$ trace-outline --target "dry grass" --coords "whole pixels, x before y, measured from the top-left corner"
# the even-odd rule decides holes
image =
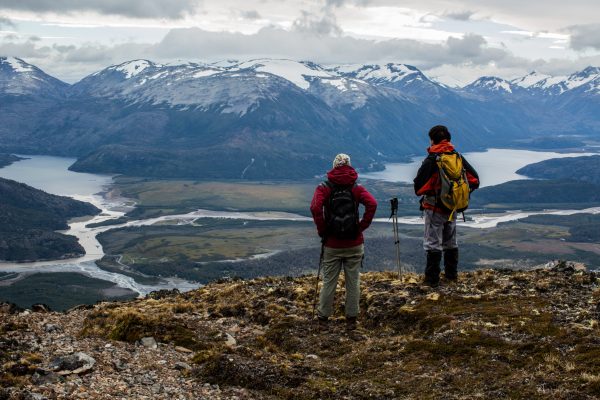
[[[337,308],[329,332],[319,332],[310,320],[314,290],[313,277],[227,281],[209,285],[196,291],[170,298],[99,308],[87,318],[83,333],[130,341],[144,335],[175,343],[184,337],[196,350],[194,375],[200,380],[227,386],[242,386],[254,390],[257,396],[305,399],[332,398],[405,398],[432,399],[511,398],[594,399],[600,394],[600,350],[598,325],[592,323],[598,292],[596,278],[588,273],[548,271],[518,272],[484,270],[462,275],[458,283],[444,285],[435,292],[419,284],[417,276],[407,275],[402,283],[391,273],[363,273],[360,331],[350,334],[343,329],[343,309],[339,303],[343,296],[343,288],[339,289]],[[228,345],[223,335],[229,331],[236,339],[236,345]]]

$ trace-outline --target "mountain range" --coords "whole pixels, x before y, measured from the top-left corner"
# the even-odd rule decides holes
[[[346,152],[352,155],[356,166],[363,170],[382,169],[385,162],[404,161],[411,155],[421,153],[428,144],[426,132],[433,124],[446,124],[455,134],[453,140],[464,151],[499,146],[525,146],[571,135],[577,137],[574,143],[600,135],[600,68],[590,67],[566,77],[551,77],[536,73],[510,81],[494,77],[483,77],[462,88],[451,88],[429,78],[417,68],[405,64],[331,65],[272,59],[221,62],[210,64],[191,63],[164,65],[145,60],[135,60],[103,69],[72,85],[66,84],[18,58],[2,57],[0,63],[0,151],[27,154],[46,154],[76,156],[73,170],[171,178],[290,179],[311,177],[323,173],[335,153]]]

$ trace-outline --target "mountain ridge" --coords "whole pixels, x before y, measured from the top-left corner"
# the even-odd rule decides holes
[[[283,59],[256,59],[223,63],[158,64],[148,60],[133,60],[98,71],[67,87],[57,86],[55,95],[15,94],[0,90],[5,106],[0,111],[0,151],[77,156],[78,162],[73,168],[81,171],[165,177],[244,179],[287,179],[310,178],[324,172],[332,155],[341,152],[352,153],[356,167],[364,171],[382,169],[385,163],[405,161],[427,146],[427,126],[443,123],[451,127],[456,144],[464,151],[480,150],[494,146],[518,146],[525,139],[586,133],[592,139],[600,133],[600,120],[595,111],[600,99],[598,69],[591,67],[572,75],[559,88],[556,83],[547,87],[553,94],[545,94],[495,77],[485,77],[461,89],[452,89],[433,81],[415,67],[399,63],[329,66]],[[34,68],[19,64],[24,73],[7,67],[3,73],[12,83],[22,74],[25,80]],[[146,158],[144,170],[129,161]]]

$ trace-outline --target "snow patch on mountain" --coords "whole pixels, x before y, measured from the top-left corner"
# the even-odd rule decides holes
[[[42,97],[59,97],[63,95],[67,84],[46,74],[38,68],[16,57],[0,57],[0,95],[4,94],[13,95],[39,95]]]
[[[129,79],[143,72],[146,68],[157,65],[147,60],[134,60],[132,61],[126,62],[119,65],[113,67],[109,67],[109,69],[115,70],[123,73],[126,79]]]
[[[388,64],[384,66],[374,66],[370,69],[364,69],[358,74],[357,78],[365,80],[386,80],[392,82],[404,79],[409,75],[414,75],[419,73],[417,70],[411,69],[404,65],[400,64]]]
[[[291,82],[302,89],[307,90],[310,86],[310,78],[331,78],[336,76],[323,70],[315,64],[282,59],[261,59],[257,60],[252,60],[235,65],[230,69],[253,69],[254,71],[267,73],[278,76]]]
[[[495,92],[503,92],[512,93],[513,89],[510,82],[500,78],[487,76],[478,79],[469,85],[464,88],[467,90],[474,91],[485,90]]]
[[[27,72],[34,72],[34,70],[32,66],[26,63],[22,60],[18,58],[12,57],[0,57],[0,63],[4,63],[8,65],[12,68],[14,72],[20,73]]]
[[[568,76],[551,76],[533,72],[523,77],[512,80],[512,84],[531,90],[540,90],[549,95],[560,95],[564,93],[583,86],[590,85],[590,87],[585,89],[586,92],[594,92],[595,82],[600,80],[600,68],[596,67],[589,67],[581,71],[577,72]]]
[[[359,80],[342,78],[338,78],[336,79],[322,79],[321,82],[333,86],[341,92],[350,91],[357,91],[361,90],[361,84],[364,85],[366,83]]]
[[[523,77],[514,79],[510,82],[514,85],[519,86],[523,88],[528,88],[543,81],[547,81],[548,79],[553,78],[549,75],[543,74],[534,71],[529,74]]]
[[[202,78],[207,77],[223,72],[222,70],[212,69],[205,69],[207,70],[202,70],[194,72],[191,76],[194,78]]]
[[[600,78],[600,67],[589,67],[584,70],[578,73],[574,74],[569,77],[565,83],[567,90],[571,90],[584,85],[590,82]]]
[[[547,89],[555,85],[557,85],[566,80],[568,78],[565,76],[553,76],[555,77],[550,77],[543,80],[531,86],[532,87],[537,87],[545,89]]]
[[[403,64],[387,63],[389,64],[372,64],[368,65],[356,64],[350,64],[334,65],[328,66],[328,70],[336,73],[342,76],[350,77],[369,82],[378,83],[387,82],[385,83],[402,81],[408,78],[423,80],[422,73],[414,67]]]

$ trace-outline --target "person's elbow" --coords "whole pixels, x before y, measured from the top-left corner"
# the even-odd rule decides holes
[[[378,206],[378,202],[373,198],[371,203],[370,206],[373,211],[374,212],[375,212]]]

